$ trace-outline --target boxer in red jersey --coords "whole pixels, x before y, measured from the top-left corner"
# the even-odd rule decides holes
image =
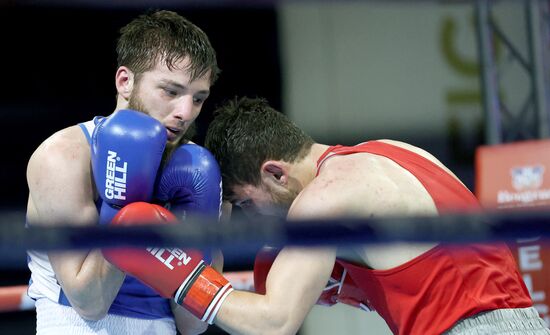
[[[331,304],[339,302],[374,310],[381,315],[395,334],[550,334],[543,321],[536,312],[510,252],[503,243],[469,244],[458,247],[434,243],[394,243],[385,245],[367,245],[346,250],[327,247],[309,248],[285,247],[274,257],[272,265],[258,260],[257,277],[263,290],[262,294],[234,291],[224,300],[214,320],[218,326],[233,334],[294,334],[315,303]],[[380,217],[392,215],[424,216],[457,211],[474,211],[479,208],[476,199],[451,171],[426,151],[402,142],[387,140],[371,141],[351,147],[329,146],[317,143],[261,99],[240,98],[220,107],[208,131],[205,144],[219,161],[223,176],[224,198],[250,214],[286,215],[289,220],[316,219],[335,217]]]

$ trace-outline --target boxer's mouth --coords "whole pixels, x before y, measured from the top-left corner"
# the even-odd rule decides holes
[[[172,139],[180,134],[181,134],[182,130],[177,128],[167,127],[166,128],[168,132],[168,136],[171,140]]]

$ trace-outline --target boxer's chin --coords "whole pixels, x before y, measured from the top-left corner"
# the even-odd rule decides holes
[[[187,136],[186,135],[185,131],[181,132],[183,133],[177,135],[177,136],[168,137],[167,145],[174,147],[176,147],[186,143],[189,141]]]

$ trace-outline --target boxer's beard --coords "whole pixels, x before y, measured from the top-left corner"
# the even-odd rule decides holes
[[[270,193],[273,201],[273,210],[275,210],[277,216],[281,216],[286,217],[289,209],[295,199],[300,191],[289,188],[282,191],[277,190],[273,188]]]
[[[138,92],[139,90],[139,85],[132,90],[128,102],[128,108],[134,110],[139,111],[148,115],[150,115],[149,111],[146,109],[140,97]]]

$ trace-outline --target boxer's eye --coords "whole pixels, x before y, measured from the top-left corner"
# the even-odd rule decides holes
[[[166,95],[171,96],[169,97],[173,97],[177,96],[178,92],[172,89],[168,88],[163,88],[164,91]]]
[[[249,208],[253,205],[253,203],[251,199],[246,199],[241,201],[235,202],[235,205],[239,207],[244,209]]]

